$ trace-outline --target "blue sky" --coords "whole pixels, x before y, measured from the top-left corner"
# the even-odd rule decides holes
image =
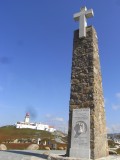
[[[88,9],[93,8],[95,14],[94,18],[88,19],[88,25],[93,25],[97,31],[99,40],[99,46],[103,84],[107,124],[109,131],[120,131],[120,71],[119,73],[120,65],[120,22],[119,18],[120,12],[120,1],[118,0],[75,0],[7,0],[1,0],[0,3],[0,109],[0,125],[13,124],[17,121],[22,121],[26,112],[29,111],[32,115],[32,121],[42,122],[50,123],[54,125],[60,124],[58,125],[66,126],[68,120],[68,116],[70,92],[70,86],[71,64],[72,58],[73,36],[74,30],[78,28],[78,23],[74,22],[73,18],[73,14],[79,11],[81,7],[86,5]]]

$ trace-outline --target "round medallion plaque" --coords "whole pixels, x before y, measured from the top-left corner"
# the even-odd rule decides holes
[[[74,127],[75,134],[75,138],[76,138],[82,134],[85,134],[87,130],[87,124],[86,123],[82,121],[78,121],[78,123],[77,121]]]

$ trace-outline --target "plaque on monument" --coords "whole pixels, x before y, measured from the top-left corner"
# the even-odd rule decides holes
[[[89,160],[90,156],[90,108],[84,108],[80,109],[73,109],[72,122],[72,131],[71,144],[70,153],[70,157],[83,158],[88,158]]]

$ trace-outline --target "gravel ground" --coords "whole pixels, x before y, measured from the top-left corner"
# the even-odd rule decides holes
[[[43,150],[38,150],[34,151],[24,150],[9,150],[5,151],[0,151],[0,160],[45,160],[47,159],[47,155],[45,154],[50,154],[63,155],[67,152],[66,151],[58,150],[49,150],[51,151]],[[101,160],[120,160],[120,156],[108,156],[110,157],[98,159]]]
[[[47,156],[43,153],[46,153],[51,154],[49,153],[58,154],[65,154],[66,151],[59,151],[61,150],[57,151],[53,150],[49,151],[45,150],[32,151],[26,150],[8,150],[6,151],[0,151],[0,160],[43,160],[47,159]]]

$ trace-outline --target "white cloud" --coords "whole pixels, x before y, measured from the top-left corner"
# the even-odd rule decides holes
[[[51,118],[53,116],[50,114],[46,114],[45,117],[47,118]]]
[[[61,117],[56,117],[50,114],[46,114],[45,117],[46,118],[52,120],[52,121],[63,122],[65,120]]]
[[[116,97],[119,98],[120,98],[120,92],[118,93],[116,93]]]
[[[116,105],[114,105],[116,104],[112,105],[112,109],[115,110],[119,110],[120,108],[120,104]]]
[[[60,122],[64,122],[64,119],[61,117],[55,117],[53,120]]]
[[[45,120],[46,122],[45,123],[53,126],[58,130],[63,131],[61,132],[67,133],[68,131],[68,124],[64,119],[63,117],[59,117],[58,115],[58,117],[48,113],[48,114],[45,115]]]
[[[120,134],[120,124],[117,124],[112,126],[113,132],[119,132]]]
[[[109,127],[109,129],[107,126],[107,133],[120,133],[120,124],[114,124]]]
[[[62,122],[64,121],[64,118],[60,117],[56,117],[48,113],[48,114],[45,115],[45,118],[49,119],[53,121]]]

